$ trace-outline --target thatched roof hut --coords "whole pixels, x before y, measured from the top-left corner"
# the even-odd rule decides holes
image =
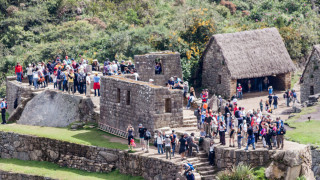
[[[276,74],[286,73],[294,71],[295,67],[290,57],[279,33],[276,28],[267,28],[265,29],[253,30],[234,33],[221,34],[213,35],[210,41],[211,44],[214,40],[219,46],[222,54],[226,64],[230,72],[232,79],[238,79],[258,77],[268,76]],[[206,52],[211,48],[209,43],[203,56],[206,56]],[[246,69],[246,73],[243,73],[242,69]]]
[[[212,36],[202,56],[203,64],[202,85],[206,87],[214,85],[214,83],[208,83],[209,80],[214,73],[222,73],[223,78],[226,79],[225,77],[231,80],[254,78],[272,76],[282,74],[287,74],[295,70],[295,66],[292,61],[288,53],[284,43],[277,29],[275,28],[267,28],[241,32],[222,34],[217,34]],[[223,70],[217,71],[209,70],[208,66],[215,68],[219,68]]]

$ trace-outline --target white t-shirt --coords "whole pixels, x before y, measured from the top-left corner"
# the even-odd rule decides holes
[[[211,152],[214,151],[214,143],[211,147],[210,145],[210,150]]]
[[[86,76],[86,83],[88,84],[92,83],[91,82],[90,76]]]
[[[34,71],[33,74],[33,78],[39,78],[38,73],[38,71]]]
[[[33,75],[33,71],[32,73],[33,68],[31,67],[26,68],[27,70],[27,75]]]
[[[157,144],[163,144],[163,140],[162,136],[157,136]]]
[[[118,67],[117,64],[113,64],[112,66],[112,70],[113,72],[117,72],[118,71]]]
[[[217,128],[215,127],[219,127],[217,125],[217,121],[215,117],[212,117],[212,127]]]

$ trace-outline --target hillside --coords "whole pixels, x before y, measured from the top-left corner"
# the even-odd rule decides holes
[[[213,34],[234,32],[269,27],[277,27],[281,34],[292,59],[300,60],[307,56],[313,44],[319,43],[320,29],[320,18],[318,4],[313,0],[232,0],[228,1],[208,0],[45,0],[21,0],[17,1],[9,0],[0,0],[0,79],[2,83],[6,74],[12,74],[15,63],[19,61],[25,66],[32,62],[46,61],[54,59],[56,55],[67,56],[77,59],[82,55],[89,60],[98,59],[101,64],[106,58],[123,60],[132,59],[134,55],[159,50],[169,50],[181,52],[184,77],[188,81],[197,68],[199,60],[207,42]],[[0,95],[4,94],[3,87]]]

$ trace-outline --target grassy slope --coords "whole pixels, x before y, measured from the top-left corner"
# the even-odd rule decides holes
[[[319,133],[320,125],[320,121],[316,120],[311,120],[309,123],[308,121],[304,122],[297,122],[297,121],[302,115],[309,114],[316,111],[317,109],[314,105],[313,107],[303,108],[302,111],[286,121],[289,125],[290,127],[294,127],[296,128],[288,131],[287,130],[286,137],[292,140],[297,141],[297,142],[305,144],[311,144],[320,145],[320,131]]]
[[[13,132],[21,134],[32,135],[65,141],[79,144],[88,145],[92,145],[102,147],[117,149],[121,149],[123,150],[127,148],[127,145],[125,145],[120,143],[112,142],[112,143],[106,138],[102,136],[111,136],[111,135],[102,131],[95,129],[86,129],[74,131],[69,130],[66,128],[43,127],[35,126],[31,126],[15,124],[7,124],[9,125],[4,125],[0,126],[0,131]]]
[[[144,178],[139,177],[135,177],[121,174],[117,171],[114,171],[110,173],[94,173],[73,169],[63,167],[59,167],[58,165],[51,163],[47,162],[29,161],[25,161],[14,159],[0,159],[0,169],[6,171],[10,171],[18,173],[23,173],[27,174],[43,176],[48,177],[68,180],[66,179],[83,180],[116,180],[114,179],[121,180],[139,180]]]

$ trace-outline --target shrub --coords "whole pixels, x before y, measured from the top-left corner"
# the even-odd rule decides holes
[[[220,4],[226,7],[230,10],[231,14],[234,14],[236,11],[236,5],[233,3],[229,1],[221,0]]]
[[[218,179],[221,180],[255,180],[255,177],[253,173],[253,169],[249,166],[245,165],[238,165],[233,167],[231,171],[224,171],[220,173],[219,172]]]

